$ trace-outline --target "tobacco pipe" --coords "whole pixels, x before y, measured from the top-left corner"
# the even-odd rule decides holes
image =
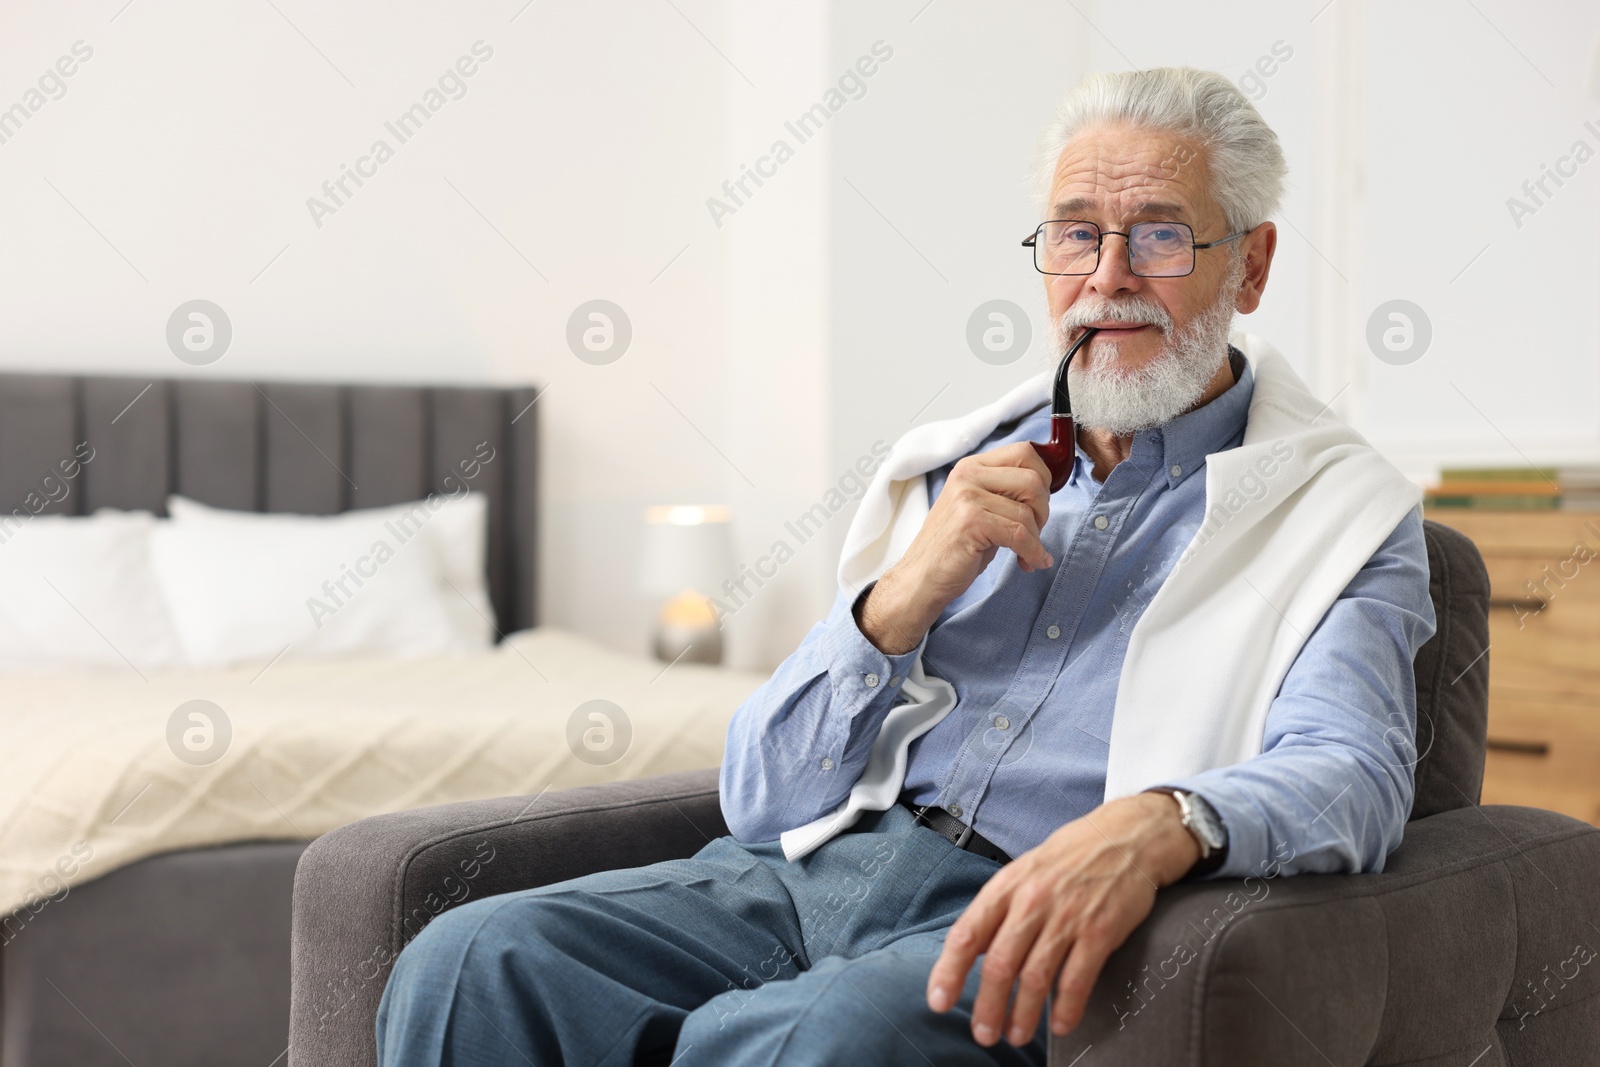
[[[1099,330],[1094,327],[1087,327],[1077,341],[1072,344],[1059,366],[1054,384],[1051,421],[1051,434],[1048,442],[1031,442],[1051,472],[1050,492],[1054,493],[1065,484],[1073,467],[1075,455],[1075,429],[1068,386],[1068,367],[1073,357]]]

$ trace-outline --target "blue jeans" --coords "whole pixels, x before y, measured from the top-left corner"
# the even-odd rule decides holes
[[[797,863],[785,860],[778,842],[745,845],[728,835],[712,841],[691,858],[596,874],[469,903],[439,916],[398,956],[376,1018],[379,1060],[383,1067],[482,1067],[525,1064],[627,1067],[638,1062],[672,1063],[676,1067],[788,1064],[1045,1065],[1047,1033],[1043,1020],[1029,1046],[978,1046],[970,1035],[970,1011],[979,985],[976,965],[955,1008],[941,1016],[926,1006],[925,984],[946,932],[1000,864],[956,848],[899,806],[871,814]]]

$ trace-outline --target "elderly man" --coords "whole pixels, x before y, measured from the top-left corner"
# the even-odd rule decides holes
[[[1044,280],[1057,353],[1095,328],[1068,371],[1077,429],[1075,461],[1058,491],[1032,442],[1050,437],[1045,375],[967,418],[915,429],[891,451],[850,529],[834,610],[734,716],[722,771],[722,804],[731,832],[690,857],[480,901],[442,915],[401,955],[380,1009],[378,1040],[383,1063],[1044,1064],[1047,1034],[1076,1026],[1104,961],[1149,914],[1159,888],[1187,878],[1379,870],[1400,839],[1413,793],[1414,654],[1435,629],[1417,491],[1307,392],[1282,357],[1253,338],[1229,344],[1232,315],[1257,308],[1269,276],[1284,163],[1275,135],[1226,78],[1183,68],[1093,76],[1072,92],[1046,137],[1040,174],[1045,220],[1028,243]]]

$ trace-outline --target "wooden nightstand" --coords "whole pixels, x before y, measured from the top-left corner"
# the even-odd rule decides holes
[[[1459,530],[1473,539],[1484,559],[1491,583],[1488,751],[1482,802],[1543,807],[1600,825],[1600,512],[1552,511],[1494,511],[1426,507],[1424,516]]]

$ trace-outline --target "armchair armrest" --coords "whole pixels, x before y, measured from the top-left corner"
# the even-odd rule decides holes
[[[597,871],[690,856],[710,840],[728,832],[718,803],[718,771],[711,769],[541,793],[536,796],[466,802],[377,816],[336,829],[314,841],[299,861],[294,884],[291,957],[292,978],[289,1067],[376,1064],[374,1019],[392,963],[404,945],[438,913],[470,900],[561,881]]]
[[[1467,807],[1412,822],[1383,874],[1268,877],[1178,885],[1161,891],[1151,916],[1108,961],[1077,1031],[1051,1041],[1051,1067],[1150,1064],[1221,1065],[1467,1063],[1492,1045],[1504,1053],[1481,1062],[1578,1062],[1600,1039],[1600,966],[1586,966],[1575,944],[1600,945],[1600,840],[1597,828],[1551,812],[1515,807]]]

